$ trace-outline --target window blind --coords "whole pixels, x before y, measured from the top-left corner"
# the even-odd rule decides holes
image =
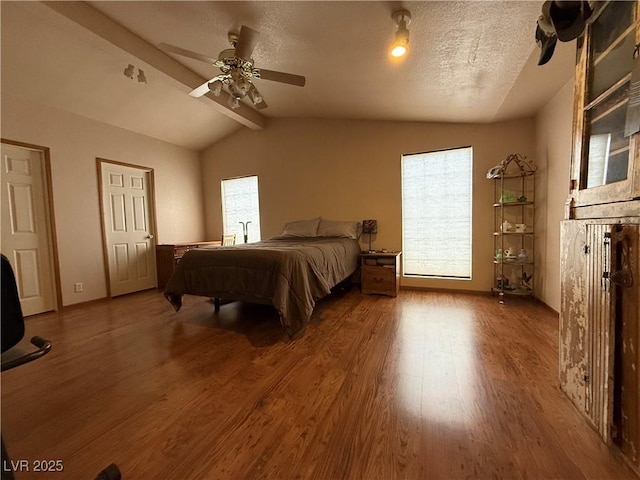
[[[472,252],[472,147],[424,153],[402,155],[402,196],[403,276],[415,276],[438,277],[457,279],[471,279]]]
[[[590,188],[607,184],[607,173],[611,142],[611,134],[597,134],[590,136],[589,141],[588,167],[587,178],[587,188]]]
[[[223,228],[224,234],[236,234],[236,243],[244,243],[244,235],[243,226],[240,222],[248,223],[248,243],[261,241],[260,226],[259,201],[258,188],[258,176],[249,176],[245,177],[221,180]]]

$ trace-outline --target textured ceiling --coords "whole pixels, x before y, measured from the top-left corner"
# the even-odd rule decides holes
[[[392,2],[289,1],[215,2],[120,1],[88,3],[93,8],[75,16],[36,2],[2,2],[2,95],[15,95],[190,148],[201,149],[245,125],[260,129],[269,117],[293,117],[450,122],[493,122],[534,115],[573,74],[573,44],[559,44],[552,61],[539,68],[533,33],[542,2],[510,1]],[[247,107],[231,113],[212,98],[193,99],[187,95],[191,87],[218,74],[216,67],[192,59],[161,54],[155,48],[161,41],[214,57],[228,46],[227,31],[246,25],[261,33],[253,55],[257,67],[304,75],[308,82],[303,88],[262,80],[254,81],[270,107],[257,113]],[[400,61],[392,61],[387,52],[395,31],[391,13],[402,7],[411,11],[409,56]],[[125,77],[122,70],[130,63],[145,71],[146,85]]]

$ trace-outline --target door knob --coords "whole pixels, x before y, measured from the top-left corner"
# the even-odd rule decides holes
[[[145,238],[149,239],[153,239],[154,237],[154,235],[150,234],[148,234]]]

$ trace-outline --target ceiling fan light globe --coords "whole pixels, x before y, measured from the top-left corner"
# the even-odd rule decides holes
[[[240,103],[239,98],[232,94],[232,95],[229,96],[229,99],[228,104],[231,109],[236,109],[240,107]]]
[[[223,85],[221,81],[217,80],[213,81],[208,84],[209,89],[216,97],[220,96],[222,89]]]
[[[256,92],[258,91],[254,89],[249,91],[248,95],[250,99],[254,105],[257,105],[263,102],[263,98],[259,92]]]
[[[239,93],[241,93],[243,97],[249,91],[251,87],[251,83],[247,80],[245,78],[241,77],[235,83],[235,87]]]
[[[244,98],[250,86],[246,86],[240,82],[240,83],[236,81],[236,82],[231,83],[228,88],[229,88],[229,91],[233,97],[240,99]]]

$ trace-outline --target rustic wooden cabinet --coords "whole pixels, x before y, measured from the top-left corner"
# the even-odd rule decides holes
[[[620,450],[631,466],[640,474],[640,296],[640,135],[631,128],[634,115],[634,90],[640,89],[640,78],[633,77],[634,56],[640,42],[640,4],[635,2],[603,2],[598,4],[583,36],[578,39],[575,90],[573,143],[570,194],[567,201],[565,219],[561,226],[561,294],[559,367],[561,388],[593,425],[607,443]]]
[[[222,241],[211,241],[207,242],[195,242],[187,243],[165,244],[156,245],[157,284],[157,289],[164,289],[168,280],[177,264],[185,253],[190,250],[196,248],[200,248],[208,246],[220,246]]]
[[[362,292],[366,294],[380,294],[392,296],[397,296],[400,284],[399,280],[400,272],[400,252],[377,252],[373,253],[365,253],[361,254]]]

